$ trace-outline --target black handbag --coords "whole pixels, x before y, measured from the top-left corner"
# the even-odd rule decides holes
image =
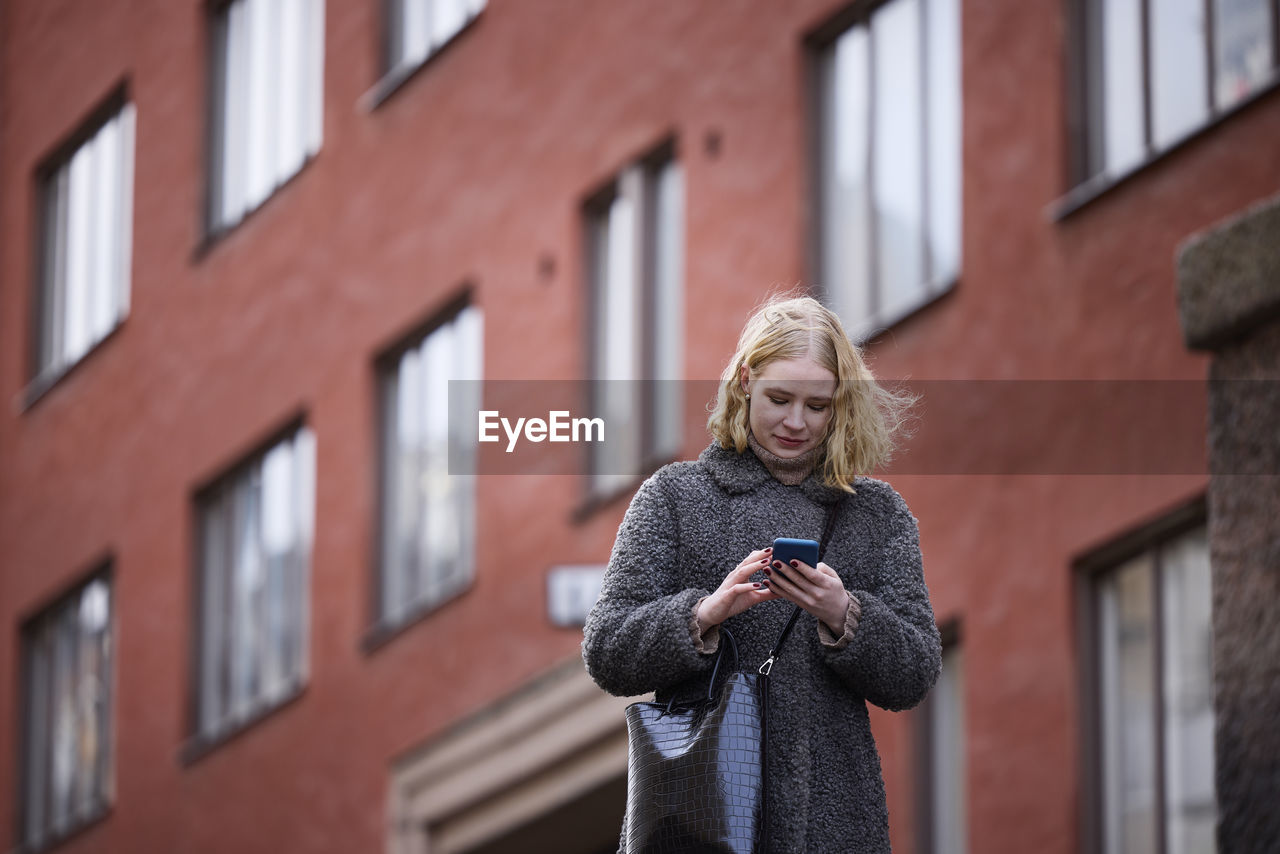
[[[626,851],[630,854],[690,854],[694,852],[747,854],[768,850],[767,765],[768,676],[802,610],[797,605],[765,662],[756,671],[739,671],[737,645],[731,633],[721,625],[721,641],[705,697],[692,704],[641,702],[630,704],[625,711],[629,741],[626,822]],[[841,500],[830,509],[819,549],[820,560],[840,508]]]

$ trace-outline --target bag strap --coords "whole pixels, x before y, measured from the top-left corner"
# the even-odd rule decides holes
[[[790,618],[770,652],[768,659],[759,667],[759,673],[768,676],[774,663],[779,659],[782,647],[793,628],[802,610],[799,605],[795,605]],[[826,549],[827,544],[845,500],[842,495],[831,507],[828,511],[823,534],[819,544],[818,561],[821,562]]]

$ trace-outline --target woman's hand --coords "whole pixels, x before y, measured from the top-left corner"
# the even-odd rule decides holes
[[[698,609],[697,618],[704,630],[742,612],[763,601],[773,598],[767,582],[752,582],[748,580],[752,574],[762,570],[767,573],[772,547],[753,551],[733,570],[726,577],[718,589],[703,600]]]
[[[849,598],[843,583],[835,571],[822,561],[815,568],[799,560],[792,560],[787,568],[778,561],[773,561],[772,568],[763,570],[769,578],[769,587],[779,596],[799,606],[822,621],[837,636],[843,634]]]

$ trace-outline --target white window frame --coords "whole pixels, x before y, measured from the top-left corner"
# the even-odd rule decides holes
[[[928,304],[953,287],[961,273],[962,125],[960,0],[889,0],[871,5],[852,6],[812,37],[817,95],[817,259],[819,286],[855,341],[862,342]],[[892,40],[894,51],[876,50],[882,40]]]
[[[22,770],[16,815],[21,850],[35,850],[51,846],[105,814],[114,798],[114,660],[114,592],[109,572],[103,569],[27,623],[22,632],[23,696],[23,734],[19,742]]]
[[[110,114],[91,123],[74,150],[48,167],[41,183],[42,211],[37,335],[35,339],[33,372],[38,386],[45,387],[81,359],[121,323],[129,311],[132,250],[132,209],[136,111],[131,101],[109,106]]]
[[[611,184],[587,203],[585,217],[590,302],[588,336],[590,349],[591,411],[604,420],[604,441],[589,446],[590,493],[600,497],[630,487],[647,469],[679,453],[682,442],[683,403],[684,251],[685,192],[683,170],[671,143],[623,170]]]
[[[479,382],[483,379],[483,313],[477,305],[459,303],[436,318],[426,330],[380,359],[379,375],[381,436],[379,542],[375,619],[381,629],[393,628],[436,608],[470,588],[476,573],[476,465],[474,435],[464,436],[457,432],[475,426],[449,416],[450,401],[458,402],[464,412],[478,411]]]
[[[242,727],[298,693],[307,680],[309,660],[311,548],[314,537],[315,487],[315,437],[307,426],[297,426],[197,495],[198,547],[196,645],[195,745],[206,744]]]
[[[211,148],[207,221],[211,235],[232,227],[260,205],[304,166],[321,148],[323,131],[325,0],[233,0],[217,8],[212,23]]]

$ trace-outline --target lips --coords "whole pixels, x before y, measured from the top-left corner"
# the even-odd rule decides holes
[[[804,440],[798,439],[791,439],[775,435],[775,439],[784,447],[789,448],[798,448],[804,444]]]

